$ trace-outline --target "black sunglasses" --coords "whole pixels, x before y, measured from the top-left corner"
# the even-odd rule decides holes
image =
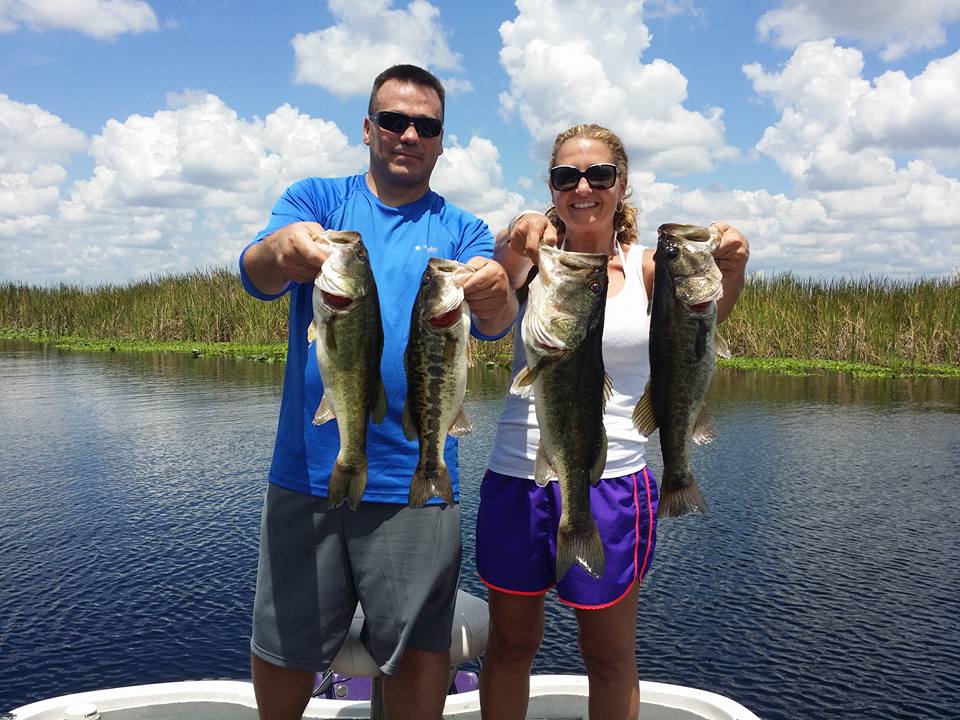
[[[390,132],[402,134],[412,123],[419,137],[436,137],[441,134],[443,127],[442,120],[430,117],[412,117],[401,113],[389,111],[379,111],[371,114],[369,118],[380,127]]]
[[[551,187],[557,191],[566,191],[574,189],[579,185],[580,179],[585,177],[589,185],[595,189],[611,189],[616,182],[618,174],[618,167],[611,163],[598,163],[589,166],[586,170],[581,171],[576,167],[568,165],[559,165],[550,169],[549,175]]]

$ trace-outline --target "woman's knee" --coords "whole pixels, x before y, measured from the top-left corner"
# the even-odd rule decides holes
[[[529,604],[522,602],[509,601],[491,604],[490,623],[487,644],[487,652],[492,652],[502,658],[526,659],[531,661],[536,654],[543,639],[544,625],[542,607],[533,602]]]

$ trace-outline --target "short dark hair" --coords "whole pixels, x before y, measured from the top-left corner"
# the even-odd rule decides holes
[[[441,115],[439,119],[443,120],[445,108],[445,93],[442,83],[430,72],[418,66],[407,64],[399,64],[390,67],[383,71],[374,80],[368,105],[368,114],[372,114],[375,109],[373,105],[375,96],[384,83],[390,80],[396,80],[421,86],[432,88],[439,97],[441,108]]]

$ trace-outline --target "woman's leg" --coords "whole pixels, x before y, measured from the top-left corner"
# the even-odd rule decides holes
[[[636,661],[636,635],[638,598],[638,584],[634,583],[629,592],[616,604],[600,610],[576,610],[581,654],[587,670],[589,685],[589,717],[593,720],[636,720],[639,712],[639,679]]]
[[[529,677],[531,665],[542,641],[544,629],[544,595],[514,595],[491,589],[488,594],[490,625],[479,682],[482,718],[486,720],[522,720],[525,716],[529,698]]]

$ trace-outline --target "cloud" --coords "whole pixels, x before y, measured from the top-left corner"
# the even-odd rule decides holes
[[[296,55],[295,82],[321,86],[340,97],[368,94],[374,78],[385,68],[398,63],[408,63],[438,71],[459,71],[461,56],[449,48],[444,31],[439,21],[439,9],[425,0],[413,0],[404,10],[392,8],[392,0],[370,0],[363,2],[352,0],[329,0],[330,11],[340,20],[337,24],[319,31],[297,34],[291,42]],[[469,83],[461,78],[453,77],[447,80],[457,92],[470,88]]]
[[[167,99],[175,109],[108,121],[100,134],[91,139],[88,152],[96,164],[90,176],[76,181],[63,196],[58,189],[64,175],[52,166],[38,164],[28,173],[8,173],[0,187],[0,203],[12,194],[20,199],[6,219],[0,214],[0,238],[5,262],[2,272],[5,277],[31,277],[37,282],[119,283],[134,278],[212,266],[233,265],[241,247],[266,223],[272,204],[289,183],[308,175],[342,175],[359,171],[365,166],[366,148],[351,145],[334,123],[310,117],[285,104],[262,119],[243,120],[217,96],[194,90]],[[20,188],[32,181],[35,193],[28,199]]]
[[[499,151],[490,140],[474,136],[465,147],[458,144],[457,139],[452,137],[445,138],[445,143],[449,143],[438,161],[431,183],[431,187],[451,202],[470,211],[483,219],[494,233],[505,227],[513,216],[527,205],[522,195],[504,189]]]
[[[22,25],[36,30],[53,29],[72,30],[100,39],[112,40],[125,33],[136,33],[158,30],[158,21],[151,6],[143,0],[70,0],[66,3],[55,0],[6,0],[0,3],[0,32],[12,32]]]
[[[946,40],[945,26],[960,18],[960,5],[954,0],[917,0],[907,3],[896,0],[878,0],[871,2],[838,2],[834,0],[785,0],[780,6],[767,12],[758,19],[757,28],[761,39],[774,42],[778,46],[793,49],[806,41],[828,38],[842,38],[861,41],[869,49],[879,49],[882,60],[891,61],[913,52],[941,47]]]
[[[542,156],[560,131],[580,122],[594,122],[614,129],[626,145],[633,164],[667,174],[682,174],[712,170],[718,160],[735,157],[738,151],[726,145],[722,109],[710,108],[703,113],[686,109],[687,81],[677,67],[659,58],[645,64],[639,58],[650,45],[651,36],[642,19],[643,2],[556,3],[551,0],[517,0],[518,18],[500,25],[502,45],[500,61],[509,78],[509,91],[501,94],[501,110],[506,116],[516,113],[535,140],[534,152]]]
[[[804,214],[808,221],[782,234],[774,234],[775,227],[762,227],[763,239],[776,238],[776,251],[762,250],[752,256],[761,263],[776,261],[791,267],[817,268],[817,253],[822,251],[821,273],[868,267],[873,274],[901,274],[908,266],[915,273],[945,273],[960,269],[960,253],[954,235],[960,219],[960,182],[945,174],[958,155],[943,151],[958,146],[960,115],[950,102],[960,89],[960,53],[933,61],[913,79],[900,72],[886,72],[872,82],[862,77],[864,62],[860,50],[841,47],[830,39],[802,43],[781,70],[768,72],[755,62],[742,68],[757,92],[781,113],[778,123],[766,129],[756,149],[770,158],[794,180],[799,197],[791,202],[785,198],[771,205],[769,198],[756,206],[758,211],[775,208],[782,215],[794,203],[817,209],[814,215]],[[810,248],[809,238],[816,239],[815,248]]]
[[[0,92],[0,173],[13,172],[30,172],[39,165],[50,163],[64,163],[73,153],[83,150],[86,145],[86,138],[84,134],[66,124],[58,117],[33,104],[20,103]]]

